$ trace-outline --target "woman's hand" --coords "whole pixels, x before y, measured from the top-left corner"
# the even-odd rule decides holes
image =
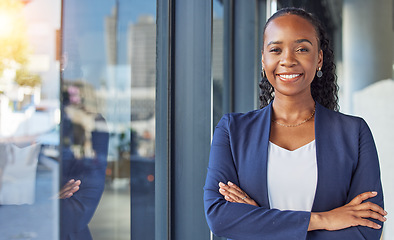
[[[378,205],[371,202],[362,202],[377,195],[377,192],[365,192],[355,197],[352,201],[345,205],[327,212],[315,213],[311,213],[311,217],[308,230],[309,231],[322,229],[331,231],[343,229],[354,226],[364,226],[380,230],[381,226],[366,218],[370,218],[378,220],[382,222],[386,221],[385,215],[387,215],[386,211]]]
[[[80,187],[81,181],[79,180],[75,181],[74,179],[71,179],[63,186],[59,193],[59,199],[65,199],[69,198],[74,195],[73,194],[79,190],[79,185]]]
[[[253,205],[258,207],[259,205],[252,199],[241,189],[236,185],[229,181],[227,185],[221,182],[219,184],[219,191],[224,197],[227,201],[232,202],[239,203],[243,203]]]

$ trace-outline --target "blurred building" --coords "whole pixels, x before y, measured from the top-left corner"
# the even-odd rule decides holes
[[[147,16],[141,16],[138,18],[138,22],[130,25],[129,29],[130,43],[129,41],[132,72],[132,88],[140,88],[138,87],[150,88],[155,87],[156,81],[156,23],[154,20],[153,16],[145,15]]]

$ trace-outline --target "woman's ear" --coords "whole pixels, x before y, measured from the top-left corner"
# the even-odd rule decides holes
[[[319,50],[318,59],[318,68],[322,68],[323,62],[323,51],[321,50]]]
[[[262,69],[265,69],[264,59],[263,50],[261,53],[261,57]]]

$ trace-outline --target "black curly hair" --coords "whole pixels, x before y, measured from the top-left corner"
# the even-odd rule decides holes
[[[316,31],[320,48],[323,52],[323,65],[321,71],[323,72],[323,76],[319,78],[316,74],[311,84],[311,93],[314,100],[329,109],[337,111],[339,110],[338,101],[338,92],[337,77],[335,73],[336,67],[334,61],[334,55],[329,43],[329,40],[325,30],[319,20],[313,15],[300,8],[292,8],[283,8],[278,11],[269,18],[264,28],[263,34],[264,34],[268,24],[273,20],[281,16],[288,15],[296,15],[302,17],[313,25]],[[262,71],[262,79],[259,84],[260,90],[260,108],[267,106],[274,98],[274,89],[266,77],[265,78]]]

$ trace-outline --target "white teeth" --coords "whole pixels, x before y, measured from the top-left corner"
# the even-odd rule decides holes
[[[302,74],[292,74],[288,75],[278,75],[283,78],[290,79],[300,76]]]

